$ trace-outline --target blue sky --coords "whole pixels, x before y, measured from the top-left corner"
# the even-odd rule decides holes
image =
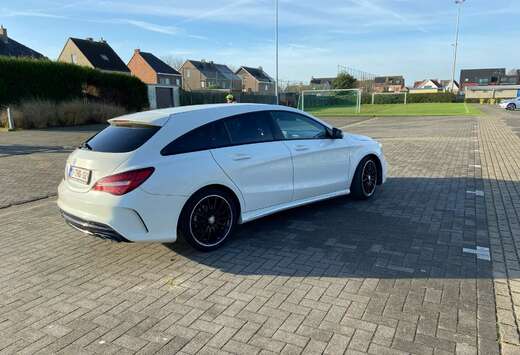
[[[274,77],[274,0],[133,0],[129,1],[107,0],[0,0],[0,23],[7,27],[9,36],[55,60],[68,37],[104,37],[125,61],[129,59],[135,47],[161,56],[168,55],[185,59],[205,59],[232,65],[261,66]],[[280,0],[280,80],[308,81],[311,76],[335,76],[339,64],[382,75],[404,74],[407,85],[424,78],[450,78],[456,14],[456,7],[453,0]],[[520,0],[467,0],[463,10],[458,68],[493,67],[520,68],[520,23]]]

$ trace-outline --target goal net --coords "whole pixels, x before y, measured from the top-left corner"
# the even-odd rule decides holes
[[[407,94],[406,92],[402,92],[396,93],[389,92],[387,93],[372,93],[371,102],[371,104],[407,104]]]
[[[330,115],[352,114],[359,113],[361,104],[361,93],[359,89],[331,89],[329,90],[306,90],[302,91],[299,100],[298,107],[304,111],[314,114],[323,115],[332,114]]]

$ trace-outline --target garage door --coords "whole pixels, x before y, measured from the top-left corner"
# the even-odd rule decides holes
[[[156,92],[157,108],[163,108],[172,107],[174,106],[173,99],[173,89],[171,88],[157,87]]]

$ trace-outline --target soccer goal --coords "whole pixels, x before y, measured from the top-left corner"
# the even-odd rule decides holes
[[[376,104],[407,104],[407,92],[386,92],[382,93],[372,93],[372,98],[371,102],[373,105]]]
[[[301,92],[298,107],[307,112],[319,115],[335,115],[360,113],[361,109],[361,91],[358,89],[331,89],[329,90],[305,90]]]

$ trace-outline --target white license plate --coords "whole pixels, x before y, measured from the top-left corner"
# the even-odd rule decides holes
[[[82,183],[87,184],[90,182],[91,171],[89,170],[73,166],[72,165],[69,169],[69,173],[68,174],[69,178],[79,181]]]

